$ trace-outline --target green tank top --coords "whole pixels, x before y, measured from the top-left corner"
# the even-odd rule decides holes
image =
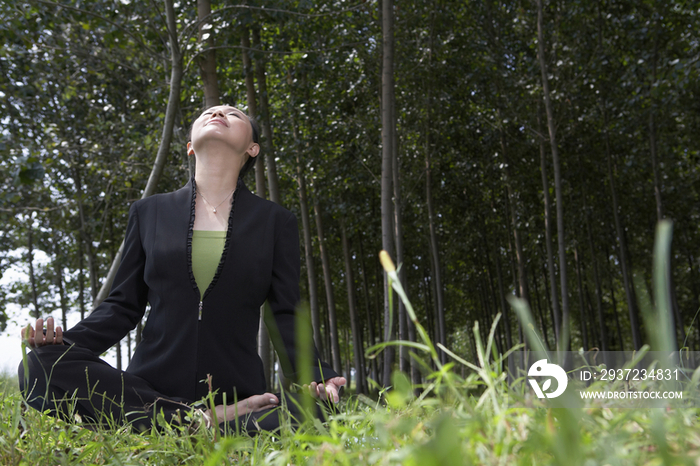
[[[217,269],[222,255],[225,242],[226,231],[216,231],[194,230],[192,240],[192,268],[196,283],[200,291],[200,301],[203,297],[204,293],[212,281]]]

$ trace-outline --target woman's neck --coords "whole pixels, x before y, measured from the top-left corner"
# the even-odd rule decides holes
[[[197,189],[207,197],[218,199],[229,194],[235,189],[240,171],[240,167],[232,166],[231,160],[212,159],[210,158],[205,161],[198,158],[196,166],[195,180],[197,184]]]

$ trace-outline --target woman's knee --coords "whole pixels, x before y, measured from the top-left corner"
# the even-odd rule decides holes
[[[24,356],[18,367],[18,379],[21,391],[25,393],[33,388],[36,389],[38,386],[45,387],[48,379],[54,371],[57,362],[61,360],[70,347],[61,345],[53,345],[34,349]]]

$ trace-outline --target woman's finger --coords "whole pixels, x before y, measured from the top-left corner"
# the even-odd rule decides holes
[[[34,334],[34,347],[37,347],[45,345],[45,337],[43,333],[43,329],[44,321],[42,318],[38,318],[35,325],[36,331]]]
[[[277,406],[278,402],[277,397],[270,393],[266,393],[262,395],[255,395],[239,402],[238,415],[246,414]]]
[[[327,393],[325,384],[318,384],[317,388],[317,392],[320,399],[325,400],[327,399]]]
[[[47,326],[45,337],[46,344],[54,344],[54,321],[53,317],[48,317],[46,321],[46,328]]]
[[[63,332],[61,326],[57,326],[56,329],[55,345],[56,344],[63,344]]]
[[[338,388],[333,384],[331,383],[326,385],[326,389],[328,396],[328,400],[329,398],[332,402],[337,403],[339,400]]]

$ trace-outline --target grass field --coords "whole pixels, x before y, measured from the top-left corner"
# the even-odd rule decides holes
[[[575,409],[549,409],[541,406],[539,400],[510,389],[501,374],[487,366],[480,374],[474,373],[463,379],[447,366],[432,375],[430,386],[417,398],[407,380],[397,373],[394,378],[394,390],[383,394],[381,404],[364,397],[349,396],[342,401],[343,411],[326,422],[307,422],[295,431],[287,430],[277,437],[265,433],[253,438],[245,436],[216,437],[213,430],[200,429],[195,431],[167,426],[160,430],[137,434],[124,427],[112,430],[87,430],[78,423],[64,423],[25,407],[16,387],[16,380],[5,376],[0,383],[0,465],[213,465],[236,464],[267,465],[336,464],[357,466],[398,464],[418,466],[476,464],[503,465],[519,464],[600,465],[639,465],[700,464],[700,433],[697,409],[614,409],[597,407],[592,404]]]

